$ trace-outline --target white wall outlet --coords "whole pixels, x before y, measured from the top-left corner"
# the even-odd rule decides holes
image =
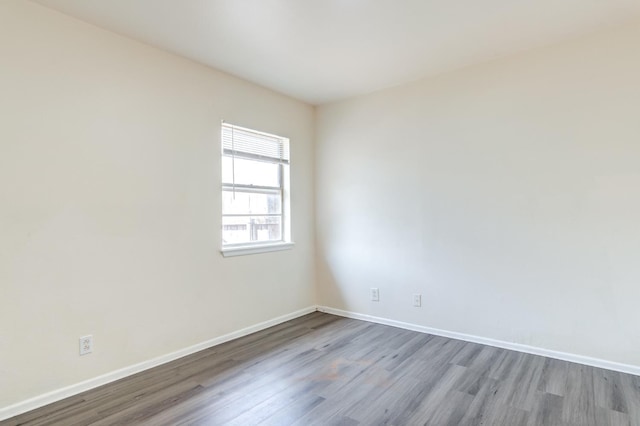
[[[413,306],[416,307],[421,307],[421,294],[414,294],[413,297]]]
[[[371,301],[379,301],[379,289],[377,288],[372,288],[371,287],[370,292]]]
[[[91,353],[93,349],[93,339],[92,335],[86,335],[88,336],[84,336],[79,339],[79,353],[81,356],[84,355]]]

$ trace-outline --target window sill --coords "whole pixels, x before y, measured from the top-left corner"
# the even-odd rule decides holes
[[[242,246],[228,247],[221,249],[221,252],[224,257],[229,257],[247,255],[292,249],[295,244],[292,242],[282,242],[278,243],[257,245]]]

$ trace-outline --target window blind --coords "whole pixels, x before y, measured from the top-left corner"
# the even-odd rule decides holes
[[[275,136],[224,123],[222,125],[222,141],[223,153],[229,155],[246,157],[261,160],[289,164],[289,146],[288,139]]]

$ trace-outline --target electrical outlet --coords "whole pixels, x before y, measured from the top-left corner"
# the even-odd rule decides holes
[[[377,288],[371,288],[370,291],[371,301],[379,301],[379,289]]]
[[[79,339],[79,353],[81,356],[84,355],[91,353],[93,349],[93,339],[92,335],[87,335],[89,336],[84,336]]]
[[[414,294],[413,297],[413,306],[416,307],[421,307],[421,294]]]

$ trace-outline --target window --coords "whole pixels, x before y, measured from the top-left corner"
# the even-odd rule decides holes
[[[246,254],[281,249],[290,247],[289,170],[289,139],[223,123],[222,130],[222,249],[223,255]]]

